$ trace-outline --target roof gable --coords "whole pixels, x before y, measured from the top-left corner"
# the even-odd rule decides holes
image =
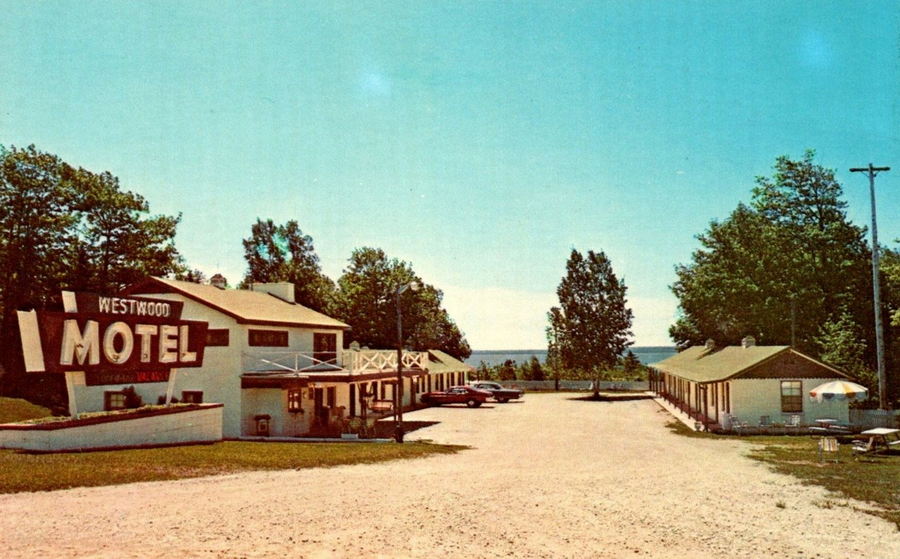
[[[300,326],[333,329],[350,329],[349,325],[299,304],[287,302],[267,293],[247,290],[223,289],[214,286],[154,277],[149,278],[130,287],[125,292],[131,295],[141,294],[170,293],[179,294],[234,318],[240,323],[245,323],[286,326]]]
[[[430,372],[436,373],[470,371],[475,369],[474,368],[440,350],[428,350],[429,356],[428,368]]]
[[[715,382],[737,377],[748,378],[814,377],[819,378],[848,377],[845,373],[809,357],[787,346],[754,346],[745,348],[740,346],[730,346],[719,349],[709,349],[703,346],[695,346],[657,363],[651,364],[652,368],[695,382]]]

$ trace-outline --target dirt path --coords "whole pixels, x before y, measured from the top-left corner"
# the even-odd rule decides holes
[[[480,409],[438,408],[408,414],[407,420],[442,421],[411,436],[475,447],[453,456],[316,470],[253,473],[212,478],[33,494],[0,495],[0,556],[9,557],[518,557],[825,558],[864,557],[868,559],[900,557],[900,534],[892,524],[842,507],[820,508],[827,494],[820,488],[803,486],[791,478],[771,473],[764,465],[743,457],[747,445],[738,441],[693,439],[676,436],[663,427],[668,417],[653,401],[598,403],[568,400],[569,394],[528,395],[525,402],[486,406]]]

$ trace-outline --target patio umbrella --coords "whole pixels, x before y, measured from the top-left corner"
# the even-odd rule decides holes
[[[855,383],[843,380],[838,380],[825,383],[813,389],[809,392],[810,396],[810,400],[814,400],[818,402],[833,400],[861,400],[866,398],[868,391],[865,387]]]

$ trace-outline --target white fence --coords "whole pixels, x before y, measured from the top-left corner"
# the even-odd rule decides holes
[[[556,381],[552,380],[546,380],[542,381],[502,381],[499,383],[505,387],[525,390],[546,391],[551,391],[556,389]],[[649,390],[649,381],[600,381],[599,390],[607,391],[611,390],[640,391],[645,391]],[[592,382],[581,380],[560,380],[558,389],[568,391],[588,391],[592,389]]]
[[[849,420],[851,425],[869,428],[881,427],[890,428],[895,428],[900,427],[900,410],[875,410],[849,409]]]

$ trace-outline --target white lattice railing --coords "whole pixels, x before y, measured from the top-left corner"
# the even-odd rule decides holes
[[[393,371],[397,370],[397,352],[390,350],[361,350],[357,351],[344,351],[342,355],[343,365],[353,373],[363,373]],[[417,352],[405,351],[402,355],[402,365],[405,370],[424,370],[427,364],[427,352]]]
[[[338,371],[343,368],[337,360],[337,354],[315,354],[311,352],[285,351],[266,351],[264,352],[243,352],[243,371],[248,372],[275,371],[308,371],[312,372],[331,371]]]
[[[353,374],[392,371],[397,370],[397,352],[393,350],[359,350],[328,354],[292,351],[243,352],[243,371],[248,372],[276,371],[317,372],[348,370]],[[405,351],[402,355],[402,364],[404,370],[425,370],[427,363],[427,352],[417,352]]]

